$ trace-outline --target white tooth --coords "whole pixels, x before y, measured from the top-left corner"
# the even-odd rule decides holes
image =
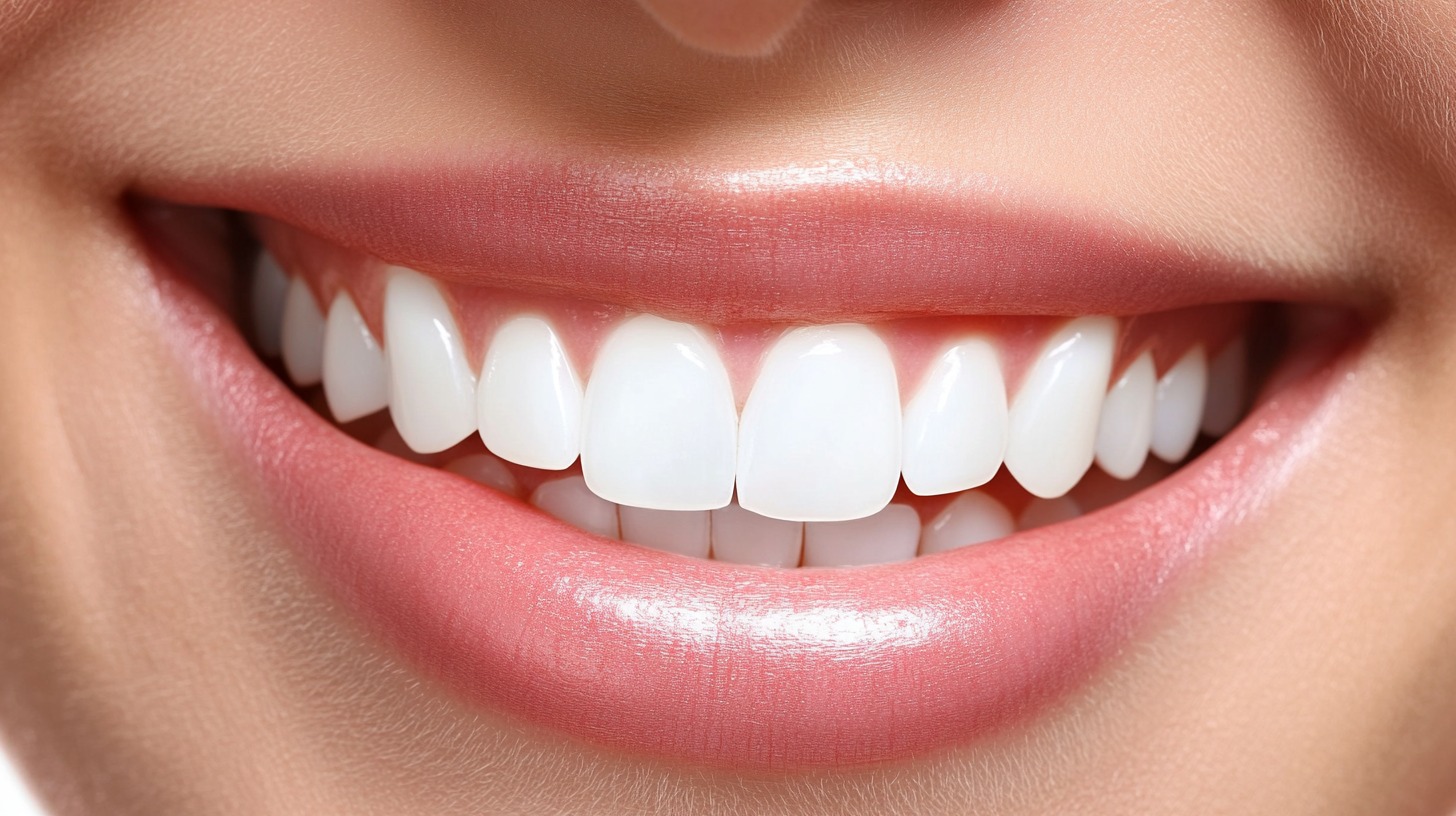
[[[667,511],[623,506],[619,509],[622,539],[642,546],[682,555],[707,559],[710,547],[709,511]]]
[[[1063,496],[1052,499],[1032,499],[1023,510],[1018,520],[1018,530],[1028,530],[1072,520],[1082,515],[1082,510],[1079,504],[1069,496]]]
[[[397,267],[392,270],[386,288],[384,312],[385,345],[390,375],[390,412],[402,438],[415,452],[428,453],[448,449],[475,431],[475,377],[467,361],[461,335],[443,295],[431,280],[412,270]]]
[[[531,503],[546,513],[579,529],[608,538],[619,538],[618,505],[599,498],[586,485],[582,477],[574,476],[543,483],[537,487],[531,498]]]
[[[1157,383],[1156,372],[1151,354],[1145,351],[1126,370],[1106,395],[1102,405],[1096,442],[1096,461],[1105,472],[1120,479],[1131,479],[1141,470],[1148,454],[1152,430],[1155,391]]]
[[[343,423],[372,414],[388,406],[388,374],[383,352],[349,295],[341,292],[330,307],[323,345],[322,379],[327,402],[336,420]]]
[[[901,415],[895,368],[888,349],[877,335],[862,325],[839,324],[791,330],[779,339],[768,354],[744,408],[740,432],[738,498],[743,508],[774,518],[811,521],[837,521],[867,517],[886,507],[898,486],[901,457]]]
[[[471,454],[456,458],[445,465],[444,469],[482,485],[493,488],[505,494],[515,497],[520,496],[520,487],[518,481],[505,462],[494,456],[487,454]]]
[[[307,284],[300,278],[294,278],[289,284],[283,311],[281,337],[283,362],[292,380],[299,386],[311,386],[321,382],[325,325],[324,318]]]
[[[800,561],[804,526],[802,523],[772,519],[751,512],[734,503],[711,512],[712,559],[733,563],[781,567],[797,567]]]
[[[520,465],[549,470],[565,469],[575,461],[580,451],[583,393],[581,383],[554,329],[547,321],[535,316],[516,317],[499,328],[492,340],[481,372],[477,405],[477,418],[482,442],[497,456]]]
[[[1165,461],[1176,463],[1186,456],[1197,438],[1207,391],[1208,375],[1206,356],[1202,347],[1195,347],[1162,376],[1157,385],[1151,441],[1151,451]]]
[[[1082,317],[1070,322],[1053,336],[1025,377],[1010,409],[1010,428],[1005,463],[1012,475],[1033,495],[1050,498],[1066,494],[1086,472],[1093,460],[1101,403],[1106,392],[1117,335],[1117,322],[1110,317]]]
[[[981,492],[971,491],[957,497],[923,529],[919,553],[926,555],[950,550],[969,545],[999,539],[1010,535],[1017,529],[1012,515],[1000,502]]]
[[[1247,345],[1243,336],[1239,336],[1228,344],[1213,360],[1209,367],[1208,392],[1201,429],[1211,436],[1223,436],[1236,426],[1242,413],[1245,396],[1247,373]]]
[[[1000,468],[1006,448],[1008,410],[1003,379],[995,348],[983,340],[973,339],[957,344],[943,353],[933,366],[923,385],[905,409],[902,472],[907,487],[918,495],[936,495],[969,489],[987,483]]]
[[[251,303],[254,333],[258,349],[264,356],[275,357],[280,356],[283,316],[289,285],[289,279],[273,257],[265,250],[258,255],[251,287]]]
[[[582,469],[587,483],[597,495],[620,504],[664,510],[707,510],[725,506],[732,496],[737,438],[737,413],[729,378],[713,344],[695,327],[643,314],[616,327],[599,352],[586,389],[581,447]]]
[[[917,511],[906,505],[891,504],[871,516],[853,520],[832,522],[813,522],[805,524],[803,564],[808,567],[855,566],[899,562],[915,558],[920,536],[921,527]]]

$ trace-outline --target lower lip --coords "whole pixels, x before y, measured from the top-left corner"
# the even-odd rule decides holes
[[[1334,386],[1353,352],[1288,386],[1209,453],[1134,499],[1069,523],[910,562],[864,569],[768,570],[694,560],[593,537],[449,474],[411,464],[359,444],[317,417],[265,370],[220,313],[191,288],[165,282],[172,340],[233,451],[271,501],[291,545],[337,595],[422,672],[471,702],[614,749],[742,770],[787,770],[875,763],[954,746],[1033,717],[1081,683],[1133,636],[1141,622],[1227,540],[1232,524],[1277,497],[1299,452],[1321,433]]]

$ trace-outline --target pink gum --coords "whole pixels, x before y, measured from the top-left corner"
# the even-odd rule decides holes
[[[584,380],[606,335],[620,321],[636,313],[611,303],[438,282],[450,303],[473,365],[479,371],[490,338],[501,323],[523,314],[541,315],[553,324]],[[939,353],[952,343],[974,335],[988,339],[998,348],[1009,393],[1014,394],[1024,373],[1051,335],[1068,321],[1068,317],[969,315],[892,319],[872,326],[891,350],[900,380],[902,398],[909,399]],[[304,278],[324,312],[341,289],[349,292],[376,337],[382,337],[383,291],[389,267],[385,262],[269,221],[259,220],[255,225],[264,244],[288,274]],[[1121,318],[1119,350],[1114,363],[1114,377],[1146,349],[1151,351],[1159,374],[1169,369],[1189,348],[1202,343],[1211,358],[1246,327],[1252,311],[1251,304],[1217,304]],[[717,342],[741,408],[769,346],[789,324],[747,324],[699,327]]]

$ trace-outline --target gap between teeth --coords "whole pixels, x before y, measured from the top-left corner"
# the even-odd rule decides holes
[[[1237,421],[1245,401],[1245,344],[1237,339],[1212,360],[1196,345],[1159,378],[1146,351],[1111,380],[1119,327],[1115,318],[1071,318],[1045,344],[1009,401],[997,349],[989,338],[969,336],[944,348],[915,390],[902,395],[888,346],[872,329],[859,323],[790,328],[771,345],[740,413],[718,350],[701,328],[648,315],[626,319],[609,333],[585,382],[548,319],[525,313],[499,325],[477,373],[446,300],[434,281],[409,269],[392,269],[384,290],[384,343],[373,336],[347,292],[321,310],[301,278],[290,279],[265,252],[253,277],[253,326],[261,353],[279,354],[297,386],[320,384],[335,419],[345,423],[387,409],[404,444],[420,455],[446,451],[476,432],[492,455],[469,455],[448,464],[447,469],[509,493],[520,494],[507,462],[543,470],[565,470],[580,459],[581,474],[544,482],[529,498],[541,510],[589,532],[694,556],[777,566],[883,563],[985,541],[1081,514],[1069,492],[1096,462],[1104,472],[1123,480],[1138,476],[1150,454],[1172,464],[1186,457],[1200,433],[1223,434]],[[1003,467],[1034,497],[1017,519],[994,498],[977,491]],[[914,508],[891,502],[901,481],[916,495],[961,494],[923,526]]]

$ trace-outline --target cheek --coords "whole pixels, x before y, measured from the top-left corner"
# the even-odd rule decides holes
[[[1416,164],[1434,171],[1448,194],[1456,190],[1456,5],[1436,0],[1325,0],[1293,4],[1290,16],[1339,89],[1370,118],[1410,150]]]
[[[66,18],[68,14],[79,9],[85,4],[79,0],[15,0],[0,7],[0,76],[11,65],[19,61],[42,36]]]

